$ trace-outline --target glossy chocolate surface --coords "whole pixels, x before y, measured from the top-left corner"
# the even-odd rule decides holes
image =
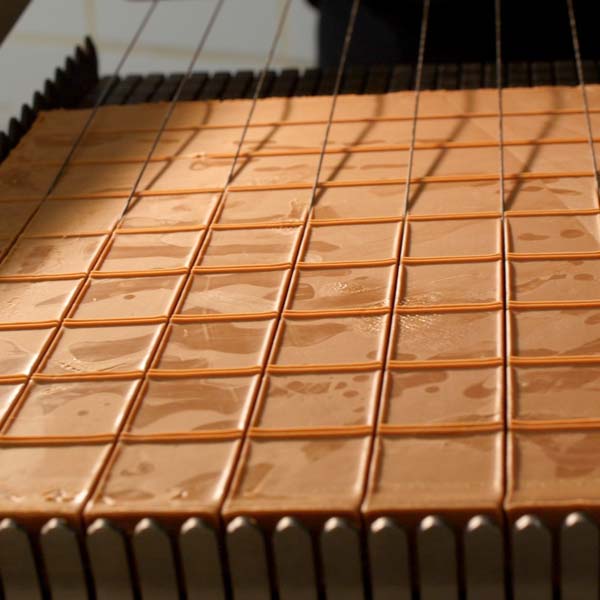
[[[482,512],[498,520],[528,512],[595,511],[598,503],[600,356],[600,225],[591,151],[578,87],[504,89],[504,183],[502,187],[496,90],[424,91],[420,97],[411,183],[406,182],[413,128],[414,92],[339,97],[318,180],[316,171],[331,106],[329,97],[270,98],[257,102],[237,164],[233,164],[252,101],[179,102],[123,218],[121,213],[166,110],[163,105],[103,107],[49,198],[44,199],[64,157],[90,114],[88,110],[45,112],[0,169],[0,510],[34,530],[55,515],[79,527],[103,516],[129,529],[143,517],[155,516],[164,527],[177,526],[191,515],[220,526],[239,514],[271,526],[285,515],[299,516],[309,527],[332,516],[345,516],[357,525],[388,514],[407,527],[426,514],[437,513],[454,525]],[[600,128],[600,86],[588,85],[592,125]]]

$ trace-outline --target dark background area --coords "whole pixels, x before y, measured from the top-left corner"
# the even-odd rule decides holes
[[[392,64],[414,62],[417,54],[423,0],[362,0],[348,62],[354,65]],[[431,4],[426,51],[426,62],[468,62],[472,61],[493,62],[495,58],[495,35],[494,0],[431,0]],[[503,61],[519,61],[568,60],[574,58],[566,0],[502,0]],[[338,63],[352,0],[308,0],[318,7],[321,13],[319,32],[319,56],[321,67],[332,67]],[[583,58],[600,58],[600,2],[592,0],[574,0]]]

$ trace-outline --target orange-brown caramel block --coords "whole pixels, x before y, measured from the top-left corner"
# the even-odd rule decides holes
[[[159,325],[121,325],[119,326],[90,326],[73,328],[64,327],[50,351],[39,372],[42,377],[84,378],[93,377],[129,376],[134,377],[142,373],[149,363],[154,347],[158,340],[163,327]]]
[[[265,380],[259,407],[252,425],[257,431],[282,430],[301,430],[308,431],[316,429],[368,426],[373,424],[374,409],[378,399],[379,385],[379,374],[375,372],[353,373],[316,373],[272,374]]]
[[[128,430],[129,434],[142,436],[155,435],[228,431],[242,431],[246,423],[258,382],[258,376],[242,376],[238,377],[193,377],[180,379],[156,380],[149,380],[141,396],[141,403]]]
[[[369,436],[331,437],[284,439],[254,439],[247,441],[233,484],[223,510],[223,515],[227,520],[239,514],[252,516],[269,525],[285,515],[297,516],[307,523],[322,522],[333,514],[357,521],[369,456],[370,441]]]
[[[417,517],[435,513],[453,519],[468,518],[474,514],[487,514],[498,518],[501,513],[503,493],[503,433],[475,433],[379,436],[376,442],[373,467],[363,511],[368,518],[386,515],[396,517],[402,522],[411,522]]]
[[[214,321],[198,323],[174,324],[169,332],[164,346],[156,364],[156,369],[170,371],[221,370],[259,368],[264,360],[271,337],[274,321],[265,319],[254,321],[250,320],[232,321]]]
[[[85,518],[89,521],[102,517],[110,519],[132,529],[141,518],[154,517],[167,525],[181,523],[191,516],[204,518],[216,525],[218,524],[219,512],[235,462],[240,441],[234,440],[210,440],[178,442],[122,443],[116,448],[116,452],[91,500],[85,510]]]
[[[139,381],[103,381],[31,383],[20,402],[20,409],[13,415],[5,431],[7,436],[22,438],[54,438],[85,437],[115,434],[125,416],[127,408],[138,387]]]
[[[0,449],[0,469],[3,475],[0,482],[0,509],[6,517],[15,519],[33,529],[39,529],[49,518],[62,517],[76,527],[79,523],[80,514],[92,489],[95,479],[108,455],[111,446],[104,444],[63,444],[47,446],[41,445],[3,445]]]
[[[599,468],[597,458],[600,447],[600,432],[596,430],[584,430],[514,432],[508,435],[507,460],[507,487],[505,507],[511,517],[516,518],[521,514],[534,512],[551,519],[558,514],[564,514],[577,510],[584,510],[597,516],[600,500],[600,490],[598,484]]]
[[[176,299],[183,280],[182,276],[162,276],[111,278],[94,279],[88,282],[85,291],[69,318],[76,320],[135,319],[159,317],[167,318],[170,312],[170,308]]]
[[[421,370],[401,370],[389,374],[389,386],[381,408],[382,426],[391,427],[399,430],[403,429],[469,425],[470,426],[498,424],[503,422],[502,379],[502,369],[497,367],[487,368],[476,368]]]

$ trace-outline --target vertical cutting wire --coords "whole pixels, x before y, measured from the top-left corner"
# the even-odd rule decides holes
[[[213,9],[197,45],[190,60],[184,75],[179,84],[164,116],[148,153],[132,187],[121,215],[121,219],[126,215],[130,208],[134,197],[145,173],[162,137],[178,103],[179,99],[186,84],[192,76],[193,70],[199,58],[221,10],[225,0],[218,0]]]
[[[600,204],[600,177],[594,145],[593,130],[591,121],[588,96],[585,81],[577,23],[573,0],[566,0],[569,18],[569,22],[575,59],[579,85],[581,89],[587,129],[588,140],[591,151],[596,187],[597,200]]]
[[[495,48],[496,80],[498,111],[498,134],[500,154],[499,160],[500,164],[500,188],[501,216],[504,227],[505,211],[505,172],[504,149],[504,126],[503,103],[503,94],[502,90],[503,82],[502,40],[501,0],[495,0]]]
[[[501,217],[501,241],[502,261],[501,265],[502,273],[502,363],[502,402],[504,431],[508,431],[509,377],[509,363],[512,352],[512,344],[508,333],[509,311],[509,296],[510,276],[508,258],[508,226],[506,218],[505,191],[504,123],[503,100],[503,71],[502,48],[502,0],[494,0],[495,46],[496,82],[498,110],[499,171],[499,186]],[[508,474],[505,466],[502,471],[504,489],[506,489]],[[504,454],[506,457],[506,434],[504,438]]]
[[[308,217],[312,213],[317,195],[318,186],[331,129],[346,64],[360,6],[362,0],[354,0],[352,5],[348,22],[336,75],[329,114],[317,165],[316,174],[313,183],[310,202],[308,210]]]
[[[250,110],[247,116],[231,167],[226,180],[225,189],[229,186],[235,174],[235,169],[243,148],[244,143],[259,99],[270,68],[272,64],[289,12],[291,4],[291,0],[286,0],[284,7],[280,15],[276,30],[268,53],[263,67],[260,73],[253,96]]]
[[[302,249],[302,243],[308,230],[312,212],[316,200],[320,176],[322,169],[332,123],[350,48],[361,0],[353,0],[349,18],[345,33],[344,40],[336,75],[328,119],[320,152],[316,171],[311,190],[311,197],[302,224],[299,228],[298,241],[291,262],[291,272],[285,287],[280,304],[282,308],[278,313],[269,349],[266,354],[267,358],[262,370],[259,390],[263,386],[266,379],[267,366],[271,360],[276,347],[276,341],[283,322],[283,312],[293,291],[293,273],[299,260]],[[246,424],[244,434],[246,439],[248,430],[254,418],[254,414],[260,404],[256,401],[251,409],[251,414]]]
[[[370,457],[367,473],[367,482],[363,491],[363,500],[368,492],[369,486],[368,482],[375,470],[374,464],[374,448],[378,433],[380,416],[386,392],[386,375],[393,346],[395,307],[398,302],[402,287],[400,282],[402,267],[403,252],[405,247],[408,224],[407,220],[409,208],[410,194],[410,185],[414,161],[421,89],[430,12],[430,0],[423,0],[423,4],[415,76],[415,89],[412,119],[411,138],[407,168],[404,195],[404,204],[402,212],[402,226],[397,248],[397,258],[394,269],[391,297],[391,304],[389,316],[388,329],[383,355],[383,366],[378,399],[374,415],[375,433],[371,438],[371,446],[369,452]]]
[[[407,219],[409,210],[411,187],[411,181],[414,162],[418,120],[423,71],[430,12],[430,0],[423,0],[423,5],[415,77],[415,88],[413,112],[412,117],[411,138],[406,175],[406,181],[404,193],[404,204],[402,212],[402,227],[399,240],[392,295],[392,304],[390,322],[390,330],[384,355],[384,374],[388,367],[389,356],[392,345],[390,338],[392,337],[392,326],[394,307],[398,301],[398,296],[402,288],[399,282],[402,266],[403,250],[405,243],[408,227]]]
[[[118,79],[122,69],[131,54],[157,7],[160,0],[152,0],[141,21],[133,35],[110,78],[106,81],[104,86],[97,98],[90,114],[86,120],[83,127],[77,136],[67,155],[52,182],[45,196],[44,200],[53,192],[66,170],[79,146],[90,128],[100,108],[104,103]]]
[[[417,63],[415,79],[415,99],[412,118],[411,140],[408,161],[406,179],[406,184],[404,197],[403,220],[407,217],[409,206],[411,180],[413,168],[415,147],[416,143],[417,123],[418,118],[424,61],[430,10],[430,0],[424,0],[417,59]],[[404,226],[401,234],[403,239],[406,226]],[[404,243],[401,241],[400,249]]]

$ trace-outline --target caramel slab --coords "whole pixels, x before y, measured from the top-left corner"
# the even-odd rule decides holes
[[[275,361],[276,365],[310,365],[366,363],[380,361],[383,357],[383,339],[386,332],[386,316],[362,316],[360,317],[339,317],[302,319],[296,320],[286,319],[278,345]]]
[[[20,446],[4,446],[0,448],[0,469],[3,474],[0,483],[0,509],[5,516],[15,518],[26,525],[41,526],[50,517],[64,517],[77,526],[80,512],[83,508],[98,473],[108,453],[110,446],[99,444],[90,445]]]
[[[503,493],[503,435],[499,433],[466,433],[462,434],[381,436],[377,439],[372,474],[363,510],[368,516],[387,515],[398,516],[400,522],[433,513],[439,513],[451,516],[456,513],[471,514],[488,513],[497,515],[500,511]]]
[[[195,249],[202,235],[200,231],[188,231],[186,232],[119,234],[114,238],[109,249],[102,261],[99,270],[103,272],[126,272],[164,270],[185,268],[189,266],[194,255]]]
[[[401,229],[397,223],[376,223],[374,224],[361,224],[320,226],[311,228],[308,243],[302,261],[309,263],[350,262],[393,259],[396,255],[396,250]]]
[[[397,316],[397,330],[393,359],[403,361],[445,360],[466,359],[484,359],[502,356],[501,332],[502,316],[500,312],[481,312],[403,314]]]
[[[248,229],[220,230],[211,232],[208,244],[199,261],[200,267],[237,267],[247,265],[265,265],[286,263],[291,261],[299,233],[299,227],[267,229],[269,228]]]
[[[143,435],[200,432],[227,430],[243,430],[246,422],[258,381],[256,377],[223,377],[189,378],[174,380],[149,380],[141,398],[141,404],[129,430],[133,434]]]
[[[125,415],[128,407],[138,386],[139,381],[91,381],[89,382],[70,382],[32,383],[26,392],[23,403],[17,414],[13,416],[6,433],[10,436],[21,437],[54,437],[87,436],[115,434]]]
[[[145,517],[158,517],[167,522],[192,516],[208,518],[217,523],[218,513],[235,460],[239,444],[239,440],[156,443],[123,443],[117,449],[116,457],[86,508],[86,517],[90,520],[101,517],[134,522]]]
[[[382,410],[382,424],[398,427],[425,427],[441,425],[479,424],[502,423],[504,409],[502,396],[503,374],[501,368],[483,368],[471,369],[458,369],[408,370],[390,373],[386,398]]]
[[[297,428],[313,429],[332,427],[351,427],[371,424],[375,404],[378,399],[379,385],[379,375],[375,373],[357,373],[351,374],[329,373],[299,373],[290,375],[270,375],[265,381],[260,406],[253,427],[265,429],[286,429],[291,430]]]
[[[167,317],[176,298],[183,280],[182,276],[153,276],[149,277],[121,278],[106,278],[91,280],[77,306],[71,315],[72,319],[83,320],[121,319],[152,317]]]
[[[274,324],[274,320],[261,320],[257,321],[241,321],[233,322],[221,321],[172,325],[166,344],[157,365],[157,369],[170,370],[213,369],[241,369],[261,366],[268,348]]]
[[[22,323],[33,321],[48,321],[59,320],[64,316],[81,284],[82,279],[69,279],[67,280],[45,281],[10,281],[0,282],[0,321],[7,324]]]
[[[403,292],[400,304],[408,306],[463,305],[500,302],[503,294],[502,265],[500,261],[489,262],[446,264],[434,264],[404,265],[402,282]]]
[[[377,267],[337,268],[311,270],[302,270],[298,272],[296,284],[288,305],[289,310],[305,311],[324,310],[369,309],[386,307],[390,305],[394,270],[392,266]]]
[[[231,191],[227,193],[218,223],[233,225],[247,223],[257,223],[298,222],[303,220],[310,203],[311,189],[284,189],[280,190],[263,190]]]
[[[266,519],[292,515],[308,517],[318,515],[326,519],[332,514],[356,516],[362,496],[370,443],[369,437],[336,438],[310,439],[256,439],[249,442],[238,468],[237,476],[223,509],[223,514],[227,519],[239,514],[251,515],[259,519]]]
[[[162,330],[162,325],[123,325],[119,326],[99,326],[72,328],[64,327],[56,344],[51,350],[48,359],[40,370],[44,375],[73,377],[91,375],[99,376],[145,370],[149,362]]]
[[[79,273],[84,273],[89,270],[106,239],[104,235],[94,236],[59,238],[20,239],[6,257],[0,266],[0,276],[28,276],[65,275]]]
[[[284,285],[288,271],[279,270],[269,271],[262,271],[225,273],[200,273],[193,276],[191,285],[177,313],[186,316],[201,315],[265,313],[278,311],[285,290]]]
[[[199,194],[165,195],[156,196],[146,195],[136,198],[123,220],[121,227],[123,229],[181,228],[188,227],[192,228],[207,225],[211,214],[219,198],[219,194]]]
[[[592,301],[600,299],[600,260],[596,259],[583,260],[513,261],[510,265],[512,299],[523,302]]]

